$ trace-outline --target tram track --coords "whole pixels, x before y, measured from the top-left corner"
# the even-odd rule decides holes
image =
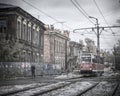
[[[77,95],[75,96],[80,96],[88,91],[92,89],[100,83],[97,83],[92,86],[81,92]]]
[[[31,86],[27,86],[20,88],[12,90],[9,90],[9,89],[6,91],[0,93],[0,96],[5,96],[17,93],[26,91],[32,89],[33,89],[47,85],[46,83],[41,83],[43,84],[39,84]],[[19,86],[19,85],[18,84],[18,86]]]
[[[13,90],[9,90],[9,87],[7,92],[6,90],[5,92],[5,90],[1,93],[0,91],[0,96],[120,96],[115,94],[117,93],[115,92],[120,93],[119,91],[116,91],[120,89],[120,82],[119,82],[116,80],[112,78],[110,79],[111,78],[97,77],[90,77],[88,78],[79,78],[66,80],[62,80],[56,83],[38,83],[31,86],[24,86],[24,87]]]
[[[88,90],[92,87],[96,86],[98,84],[94,82],[87,82],[81,81],[83,82],[77,82],[64,87],[59,89],[55,90],[52,91],[42,95],[43,94],[37,96],[78,96],[78,94],[79,94],[86,91],[87,90]]]
[[[72,83],[68,82],[59,82],[57,83],[51,84],[44,86],[39,87],[32,89],[28,89],[30,90],[23,91],[16,93],[14,93],[6,96],[36,96],[41,95],[48,92],[61,88],[70,84]]]
[[[90,90],[84,93],[85,94],[78,95],[81,96],[114,96],[114,94],[115,94],[119,84],[117,83],[112,83],[108,82],[110,83],[104,83],[107,81],[103,81],[101,82],[96,86]],[[117,96],[119,96],[118,94]]]

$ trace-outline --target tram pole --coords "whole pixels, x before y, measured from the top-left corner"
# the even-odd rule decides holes
[[[96,20],[96,26],[97,34],[96,32],[97,38],[97,51],[98,61],[98,65],[100,62],[100,57],[99,59],[100,55],[100,36],[99,27],[98,18],[97,18],[90,16],[88,17],[91,18],[92,18]]]

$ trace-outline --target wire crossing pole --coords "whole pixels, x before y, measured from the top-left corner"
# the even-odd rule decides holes
[[[98,19],[96,17],[97,29],[97,49],[98,61],[98,65],[100,62],[100,37],[99,28]]]
[[[97,18],[90,16],[88,17],[96,20],[96,27],[82,28],[78,29],[74,29],[73,31],[74,33],[78,30],[82,30],[93,29],[91,30],[96,29],[97,31],[96,33],[95,31],[97,38],[97,56],[100,57],[100,37],[102,30],[104,30],[106,28],[120,28],[120,26],[108,26],[100,27],[98,22],[98,18]],[[98,63],[100,63],[100,58],[98,58]],[[102,29],[101,31],[99,30]]]
[[[99,57],[100,53],[99,55],[100,52],[100,37],[99,28],[98,19],[96,17],[97,29],[97,53]]]
[[[91,18],[92,18],[96,20],[96,24],[97,34],[96,32],[97,38],[97,51],[98,61],[98,65],[100,62],[100,35],[99,28],[100,30],[99,26],[98,19],[94,17],[90,16],[88,17]]]

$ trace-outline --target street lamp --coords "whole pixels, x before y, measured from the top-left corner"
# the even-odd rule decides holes
[[[90,16],[88,17],[91,18],[96,19],[96,23],[98,24],[98,18],[97,18]]]
[[[98,22],[98,18],[97,18],[90,16],[88,17],[91,18],[92,18],[96,20],[96,23],[97,27],[96,25],[97,31],[97,35],[96,33],[97,37],[97,51],[99,57],[100,54],[100,42],[99,38],[100,40],[99,36],[100,38],[99,26]]]

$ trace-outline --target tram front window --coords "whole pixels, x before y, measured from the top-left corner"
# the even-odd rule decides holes
[[[89,57],[82,57],[82,63],[90,63],[91,62],[91,58]]]

